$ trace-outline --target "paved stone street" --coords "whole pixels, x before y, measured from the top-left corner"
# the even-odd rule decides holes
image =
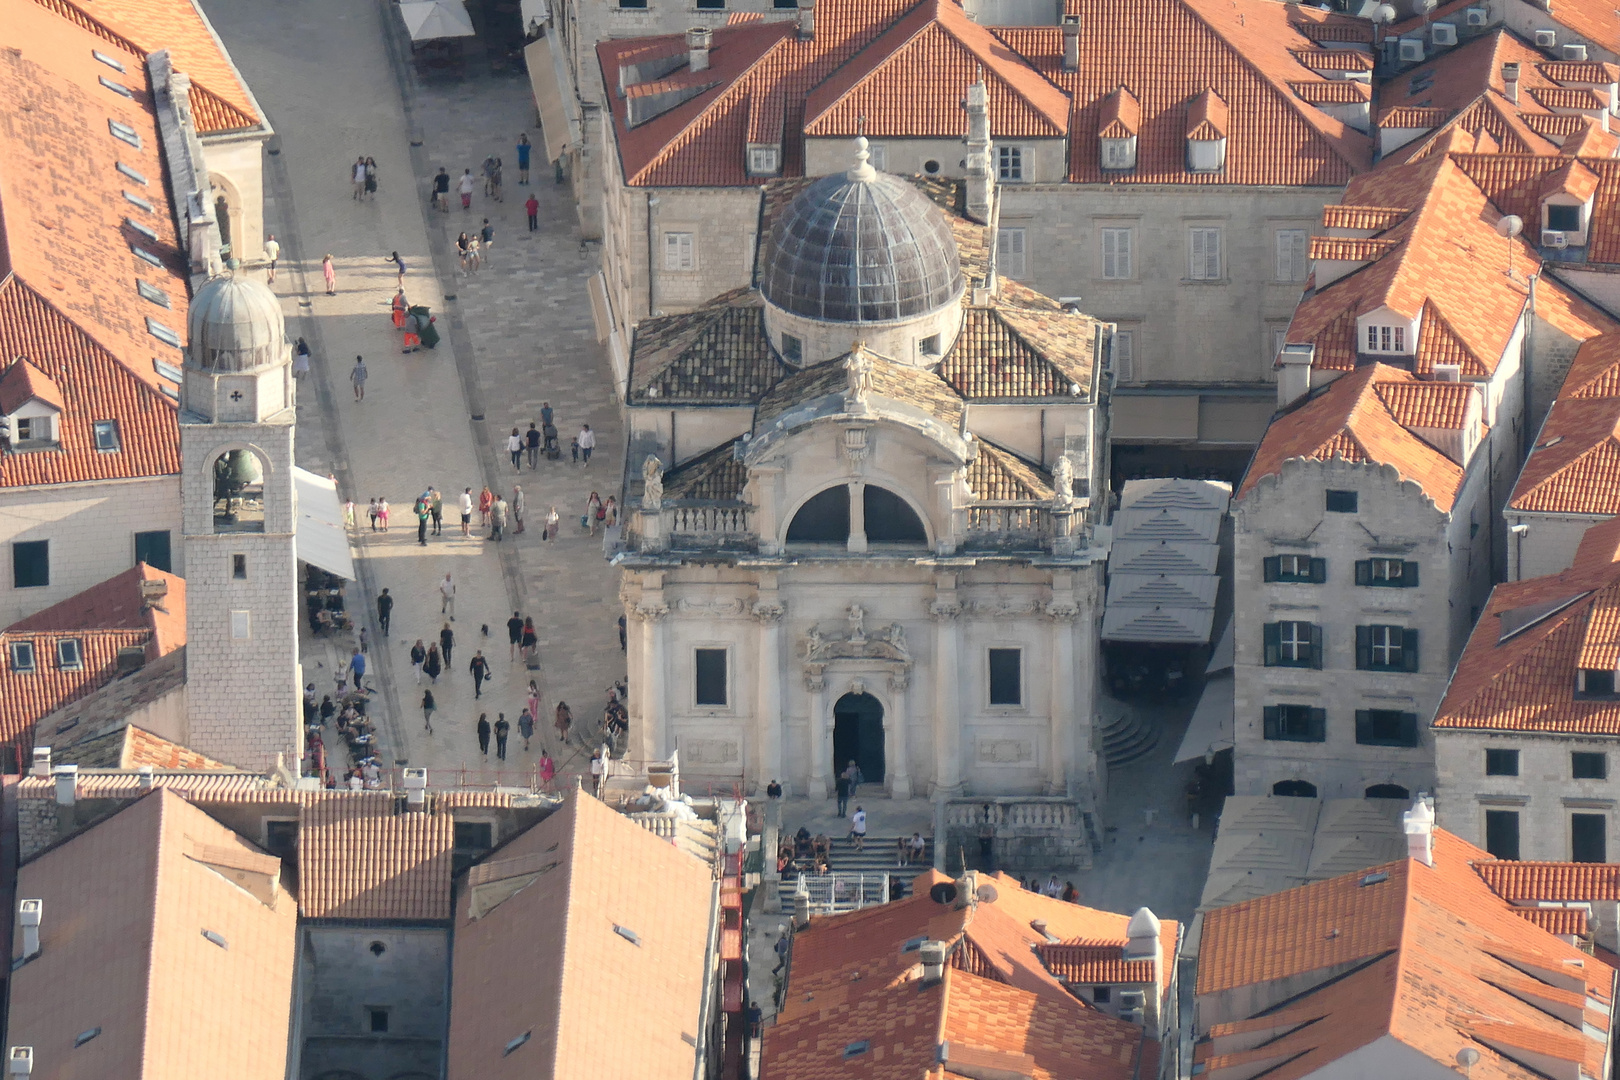
[[[465,768],[468,783],[521,782],[547,745],[564,775],[585,768],[584,731],[594,731],[608,684],[625,673],[617,639],[616,576],[578,522],[590,490],[617,494],[623,465],[621,436],[605,357],[593,339],[585,284],[590,261],[578,243],[571,204],[535,150],[536,185],[518,187],[514,145],[520,130],[542,146],[527,83],[521,76],[471,75],[464,81],[422,87],[410,76],[402,99],[389,37],[392,6],[369,0],[290,0],[270,6],[241,0],[210,0],[208,12],[279,133],[279,151],[267,160],[266,222],[284,246],[276,283],[293,335],[306,337],[314,354],[313,376],[300,388],[298,461],[309,470],[336,475],[341,492],[356,501],[359,583],[350,587],[351,605],[375,629],[375,595],[385,586],[396,599],[391,638],[372,648],[370,684],[381,692],[385,761],[433,767],[435,787],[456,781]],[[504,445],[511,428],[537,420],[541,401],[551,401],[564,448],[583,422],[600,433],[590,470],[554,463],[514,476]],[[452,572],[457,592],[454,658],[434,689],[439,709],[428,737],[407,654],[415,639],[435,640],[443,623],[436,583]],[[506,160],[506,200],[498,204],[476,191],[472,213],[427,211],[429,177],[441,163],[457,175],[492,151]],[[497,545],[484,529],[462,539],[454,499],[463,488],[488,485],[511,500],[514,482],[525,490],[529,529]],[[408,265],[409,302],[431,306],[443,338],[437,349],[404,356],[388,312],[397,281],[388,255],[397,250]],[[472,231],[486,216],[497,229],[493,251],[480,274],[463,276],[451,254],[457,231]],[[534,617],[540,632],[541,671],[509,661],[505,622],[515,608]],[[504,712],[514,729],[506,763],[479,754],[473,727],[480,711]],[[410,504],[430,484],[445,493],[444,533],[419,548]],[[306,642],[306,678],[324,691],[349,642]],[[531,752],[523,753],[516,723],[530,677],[541,682],[542,716]],[[377,159],[380,189],[370,202],[351,198],[348,169],[361,153]],[[549,719],[559,698],[569,702],[576,717],[574,745],[559,755]],[[495,674],[475,704],[468,662],[481,647]],[[391,504],[391,531],[372,534],[364,510],[374,495]],[[370,371],[364,403],[355,403],[348,376],[358,353]],[[555,503],[563,521],[562,537],[551,544],[539,540],[546,509]],[[528,234],[522,204],[532,189],[540,200],[541,231]],[[325,295],[320,260],[330,252],[337,270],[337,295]]]

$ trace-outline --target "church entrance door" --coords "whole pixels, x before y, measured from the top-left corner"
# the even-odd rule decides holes
[[[834,758],[833,776],[840,774],[850,760],[855,760],[862,774],[864,783],[879,783],[884,780],[885,766],[883,721],[883,706],[875,697],[866,693],[846,693],[834,706],[833,754]]]

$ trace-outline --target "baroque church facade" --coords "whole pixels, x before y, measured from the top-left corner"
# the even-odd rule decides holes
[[[859,138],[853,168],[815,181],[778,181],[768,193],[755,281],[688,313],[645,320],[637,328],[626,401],[630,454],[621,592],[629,622],[632,759],[678,759],[682,777],[757,791],[776,778],[792,793],[824,798],[850,760],[892,796],[1089,795],[1101,780],[1094,739],[1098,633],[1107,545],[1108,326],[995,273],[993,187],[902,178],[874,170]]]

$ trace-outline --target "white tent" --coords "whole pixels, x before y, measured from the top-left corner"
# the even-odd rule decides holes
[[[475,36],[476,32],[469,16],[460,0],[406,0],[398,4],[398,9],[413,42],[450,38]]]

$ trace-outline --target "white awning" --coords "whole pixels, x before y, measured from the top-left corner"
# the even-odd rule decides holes
[[[1125,641],[1198,645],[1207,644],[1210,638],[1214,615],[1213,608],[1110,606],[1105,609],[1101,636],[1103,640],[1117,642]]]
[[[297,558],[347,580],[355,580],[357,575],[352,560],[347,530],[344,524],[342,506],[334,481],[294,466],[293,473],[296,502],[296,535],[295,544]]]
[[[562,54],[552,48],[553,37],[549,34],[525,46],[524,53],[534,100],[541,120],[547,160],[554,162],[563,155],[568,145],[578,145],[581,139],[579,116],[571,79]]]
[[[1232,669],[1235,661],[1235,648],[1233,636],[1233,622],[1230,615],[1216,644],[1206,668],[1206,674],[1213,674]]]
[[[1208,679],[1175,758],[1175,763],[1203,758],[1208,753],[1232,748],[1234,744],[1234,682],[1230,671]]]

